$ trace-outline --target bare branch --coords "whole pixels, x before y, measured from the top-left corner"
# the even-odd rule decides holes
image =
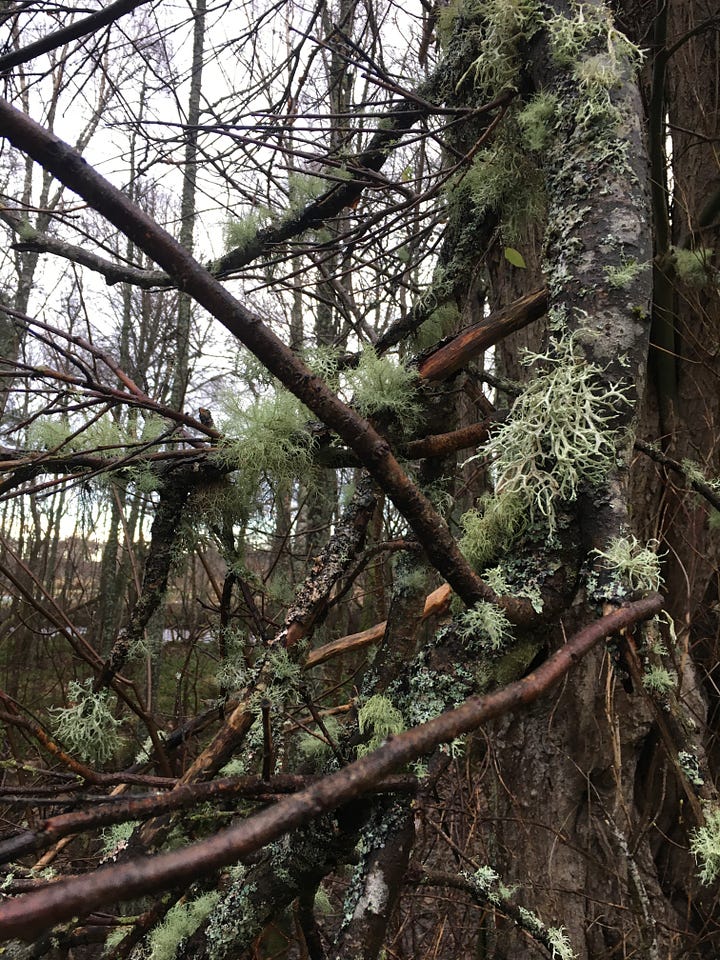
[[[472,697],[461,706],[389,740],[383,747],[294,796],[286,799],[201,843],[150,859],[144,859],[97,870],[90,875],[58,882],[0,905],[0,935],[3,939],[36,937],[40,930],[111,903],[147,894],[171,884],[186,883],[232,864],[286,833],[351,800],[402,765],[433,750],[436,746],[476,729],[480,724],[525,706],[540,698],[601,640],[623,628],[659,613],[664,602],[656,593],[613,612],[589,624],[531,674],[486,697]]]

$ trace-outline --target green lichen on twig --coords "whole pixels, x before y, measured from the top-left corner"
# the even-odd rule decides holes
[[[616,289],[623,289],[628,288],[647,267],[647,264],[640,263],[631,258],[616,266],[607,266],[605,269],[605,276],[610,286]]]
[[[673,246],[671,252],[674,268],[679,279],[688,286],[698,289],[704,288],[717,283],[718,273],[712,266],[712,258],[714,253],[713,249],[698,247],[692,250]]]
[[[477,570],[482,570],[500,554],[512,545],[528,529],[529,519],[525,498],[506,492],[501,492],[493,497],[486,497],[481,500],[479,508],[467,511],[461,518],[463,534],[459,544],[461,550],[471,565]]]
[[[544,945],[555,960],[575,960],[576,955],[569,940],[562,927],[551,927],[544,923],[536,913],[515,904],[512,898],[516,891],[503,884],[498,873],[489,866],[482,866],[472,874],[464,874],[482,899],[490,903],[538,942]]]
[[[121,741],[119,733],[121,722],[114,717],[107,702],[108,690],[92,692],[92,680],[81,683],[71,681],[68,689],[71,706],[51,709],[52,724],[55,734],[70,752],[85,760],[101,763],[113,757],[119,748]]]
[[[520,45],[530,39],[540,25],[541,19],[537,3],[533,0],[466,0],[461,8],[466,20],[463,26],[473,34],[472,39],[479,53],[456,82],[456,92],[468,82],[486,95],[494,91],[517,88],[521,65]],[[449,19],[446,11],[444,18]]]
[[[408,431],[416,426],[422,408],[417,398],[417,373],[401,362],[396,362],[388,357],[378,357],[370,346],[363,349],[357,369],[347,372],[347,388],[352,394],[353,404],[363,416],[369,417],[384,413],[392,414]]]
[[[261,397],[248,404],[235,392],[226,391],[221,398],[223,413],[222,429],[225,436],[213,457],[222,465],[239,472],[234,487],[226,488],[248,504],[257,491],[260,478],[264,476],[277,482],[290,481],[299,476],[310,476],[313,459],[313,439],[306,426],[311,414],[287,390],[279,389],[269,395]]]
[[[168,912],[163,922],[154,929],[149,937],[149,945],[148,960],[173,960],[181,943],[195,932],[220,899],[220,894],[213,890],[193,900],[175,904]]]
[[[517,122],[521,132],[523,144],[532,151],[541,152],[547,145],[553,130],[553,122],[558,106],[557,97],[541,91],[532,98],[517,116]]]
[[[646,690],[655,696],[662,698],[676,688],[677,684],[677,675],[661,665],[651,665],[645,668],[642,679],[643,685]]]

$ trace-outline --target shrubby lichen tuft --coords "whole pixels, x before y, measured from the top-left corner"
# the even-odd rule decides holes
[[[390,357],[378,357],[369,345],[363,350],[357,368],[347,374],[348,388],[352,391],[354,404],[362,415],[366,417],[372,416],[385,412],[393,414],[407,430],[416,426],[421,410],[421,406],[416,397],[417,373],[401,362],[394,362]]]
[[[224,465],[241,471],[241,481],[237,484],[245,491],[255,491],[259,476],[265,475],[276,480],[291,480],[308,472],[312,462],[313,439],[305,427],[310,414],[287,390],[279,389],[274,393],[248,404],[243,403],[237,393],[226,392],[220,397],[225,415],[222,427],[226,437],[218,448],[215,457]]]
[[[605,276],[610,286],[617,289],[624,289],[630,286],[647,267],[647,264],[639,263],[634,259],[625,260],[620,266],[613,267],[609,266],[605,268]]]
[[[552,123],[557,107],[557,98],[551,94],[540,92],[533,97],[518,115],[517,122],[522,134],[522,139],[525,146],[532,151],[539,152],[543,150],[552,135]]]
[[[577,353],[572,336],[550,341],[553,349],[543,354],[527,354],[523,362],[528,364],[539,361],[545,364],[545,372],[539,373],[515,402],[509,420],[493,435],[480,454],[492,462],[497,475],[496,489],[500,498],[511,497],[516,512],[527,511],[531,517],[542,515],[552,536],[556,527],[556,505],[558,500],[575,501],[581,485],[597,485],[605,481],[615,466],[619,432],[611,426],[621,408],[628,403],[626,386],[607,382],[600,367]]]
[[[371,738],[368,742],[359,746],[357,752],[359,757],[370,753],[379,747],[389,736],[403,732],[406,728],[404,717],[398,708],[386,697],[382,695],[375,695],[369,698],[366,702],[358,711],[358,726],[361,734],[372,733]]]
[[[706,810],[705,819],[705,825],[692,832],[690,840],[690,849],[699,866],[699,874],[701,881],[705,884],[712,884],[720,874],[720,808]]]
[[[136,827],[139,825],[140,821],[127,821],[104,828],[101,832],[102,850],[102,862],[109,860],[114,860],[120,852],[127,848],[128,843]]]
[[[526,530],[530,521],[526,503],[523,497],[505,490],[494,497],[486,497],[481,500],[479,508],[468,511],[460,518],[464,533],[459,542],[460,549],[474,569],[481,571],[500,554],[510,547]]]
[[[469,646],[492,653],[496,653],[502,650],[513,637],[511,624],[503,611],[492,603],[480,601],[471,608],[463,612],[459,617],[458,634]]]
[[[72,753],[84,760],[101,763],[113,757],[120,745],[121,739],[119,733],[121,722],[114,717],[107,702],[108,691],[104,690],[94,693],[92,689],[92,679],[81,683],[71,681],[68,689],[70,700],[74,701],[70,707],[51,709],[53,731],[58,738]]]
[[[651,693],[657,696],[662,697],[674,689],[677,683],[677,676],[666,668],[660,665],[653,665],[647,667],[644,672],[642,680],[644,687]]]
[[[305,760],[312,764],[314,768],[319,770],[332,755],[332,747],[319,732],[314,736],[309,733],[305,733],[299,738],[298,747],[300,752]],[[336,743],[340,740],[343,730],[342,724],[333,716],[328,716],[322,719],[329,736]]]
[[[220,894],[213,890],[191,901],[175,904],[168,912],[164,921],[153,930],[149,937],[149,947],[148,960],[173,960],[182,941],[194,933],[220,899]]]
[[[689,286],[700,289],[707,286],[713,282],[713,271],[711,265],[713,250],[706,248],[687,249],[673,246],[671,251],[676,272],[679,278]]]
[[[605,568],[614,580],[636,593],[658,592],[662,583],[659,555],[648,545],[644,545],[633,536],[626,536],[613,539],[604,551],[596,550],[592,552],[603,559]]]

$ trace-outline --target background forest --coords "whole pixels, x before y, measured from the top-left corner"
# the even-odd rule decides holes
[[[579,958],[716,958],[720,952],[717,900],[720,871],[720,614],[718,528],[720,513],[720,16],[713,0],[311,0],[115,0],[111,3],[0,2],[0,649],[0,940],[11,958],[343,958]]]

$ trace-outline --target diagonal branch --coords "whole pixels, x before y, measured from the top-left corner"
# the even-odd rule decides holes
[[[0,125],[6,138],[78,194],[124,233],[151,258],[172,275],[180,288],[188,293],[254,353],[275,377],[348,444],[409,523],[432,563],[465,602],[471,604],[480,599],[497,600],[495,593],[476,575],[462,554],[443,519],[402,469],[387,443],[367,421],[346,405],[280,339],[260,318],[242,305],[170,235],[89,165],[78,152],[3,100],[0,104]]]
[[[376,751],[289,798],[200,843],[163,855],[120,864],[28,893],[0,906],[0,939],[37,937],[40,930],[100,907],[190,881],[240,860],[276,839],[349,801],[395,770],[440,745],[477,728],[481,724],[538,700],[600,641],[623,628],[659,613],[664,602],[656,593],[610,613],[586,626],[531,674],[491,695],[471,698],[429,722],[394,737]]]
[[[134,9],[146,4],[150,0],[117,0],[98,11],[66,27],[53,32],[38,40],[12,53],[0,57],[0,72],[4,72],[60,47],[71,41],[98,31],[103,27],[111,24]]]

